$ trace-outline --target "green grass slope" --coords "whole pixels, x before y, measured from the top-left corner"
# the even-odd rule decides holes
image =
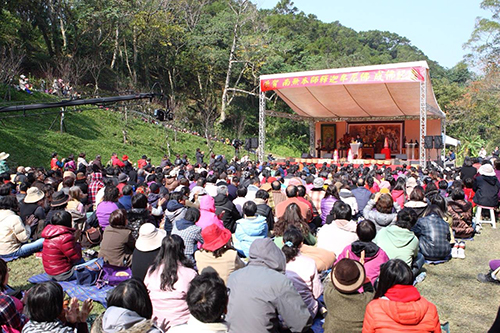
[[[112,152],[117,152],[120,157],[126,153],[132,161],[136,161],[144,154],[152,158],[153,164],[159,164],[162,156],[167,153],[169,143],[171,154],[178,153],[185,153],[193,160],[197,146],[207,153],[208,149],[203,138],[188,134],[177,132],[176,137],[173,130],[166,129],[162,126],[146,123],[139,117],[129,112],[126,122],[123,113],[110,109],[106,110],[90,106],[79,112],[67,112],[64,121],[67,132],[59,133],[59,117],[51,130],[49,128],[52,122],[59,115],[55,114],[28,117],[3,119],[0,128],[0,151],[8,152],[11,156],[8,161],[9,165],[49,166],[51,153],[57,151],[61,157],[65,157],[72,153],[76,156],[81,152],[85,152],[89,161],[97,154],[101,154],[104,162],[108,161]],[[234,148],[220,143],[215,143],[214,152],[218,154],[224,154],[230,158],[234,155]],[[127,143],[123,143],[123,130],[127,131]],[[168,134],[168,143],[166,138]]]

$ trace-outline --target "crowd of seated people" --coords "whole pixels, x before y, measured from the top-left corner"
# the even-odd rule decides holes
[[[216,156],[207,164],[199,154],[195,163],[184,157],[172,162],[165,156],[157,167],[144,155],[135,163],[126,155],[113,154],[107,164],[98,156],[88,163],[83,152],[75,162],[73,154],[61,161],[55,152],[48,168],[18,167],[14,173],[6,169],[0,176],[0,285],[0,315],[2,327],[24,332],[86,332],[84,324],[93,305],[89,299],[80,305],[74,298],[66,305],[59,282],[76,280],[75,268],[85,264],[85,248],[99,245],[97,256],[113,267],[130,268],[132,278],[119,284],[108,294],[106,310],[93,323],[92,332],[117,332],[121,330],[150,332],[307,332],[317,319],[324,319],[324,332],[441,331],[438,309],[413,286],[423,281],[425,262],[442,263],[465,258],[465,243],[481,232],[480,223],[473,219],[473,206],[498,207],[500,161],[441,172],[410,167],[378,167],[260,163],[227,161],[224,156]],[[41,264],[50,280],[32,287],[21,300],[7,294],[8,270],[5,260],[36,254],[42,257]],[[500,283],[499,260],[492,260],[489,273],[478,275],[480,282]],[[89,244],[90,231],[100,235],[99,244]]]

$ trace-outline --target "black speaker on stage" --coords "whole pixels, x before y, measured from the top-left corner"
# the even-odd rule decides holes
[[[251,148],[256,149],[260,146],[259,145],[258,138],[254,137],[255,138],[251,138]]]
[[[325,153],[323,156],[324,159],[331,159],[333,158],[333,154],[331,153]]]
[[[312,156],[308,153],[302,153],[301,158],[305,158],[303,159],[308,158],[312,158]]]
[[[439,135],[440,136],[434,136],[434,148],[437,149],[442,149],[444,148],[443,137]]]
[[[424,148],[427,149],[432,149],[433,147],[433,143],[434,137],[432,136],[425,136],[424,139]]]

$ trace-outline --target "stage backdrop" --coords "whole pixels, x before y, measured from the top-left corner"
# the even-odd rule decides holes
[[[396,154],[402,153],[403,135],[403,122],[366,122],[362,123],[348,123],[348,132],[350,137],[355,138],[359,133],[364,143],[364,147],[372,147],[375,149],[375,153],[379,153],[384,146],[384,139],[387,138],[391,153]]]
[[[322,147],[326,150],[332,150],[336,148],[336,124],[322,124],[321,127],[321,147]]]

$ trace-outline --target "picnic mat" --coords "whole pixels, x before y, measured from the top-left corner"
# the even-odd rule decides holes
[[[310,328],[312,329],[314,333],[323,333],[324,331],[323,327],[322,326],[324,322],[324,319],[318,318],[316,318],[313,323],[312,327]]]
[[[13,257],[3,258],[2,259],[6,262],[8,262],[13,261],[19,258],[18,256],[11,256]]]
[[[107,306],[106,301],[106,297],[109,290],[114,288],[110,286],[105,286],[99,289],[95,286],[83,286],[77,284],[76,280],[71,281],[64,281],[56,282],[60,284],[65,292],[71,297],[76,297],[78,300],[83,301],[90,298],[91,299],[102,304],[105,308]],[[28,279],[29,282],[35,284],[53,280],[45,273],[41,274],[35,275]]]

